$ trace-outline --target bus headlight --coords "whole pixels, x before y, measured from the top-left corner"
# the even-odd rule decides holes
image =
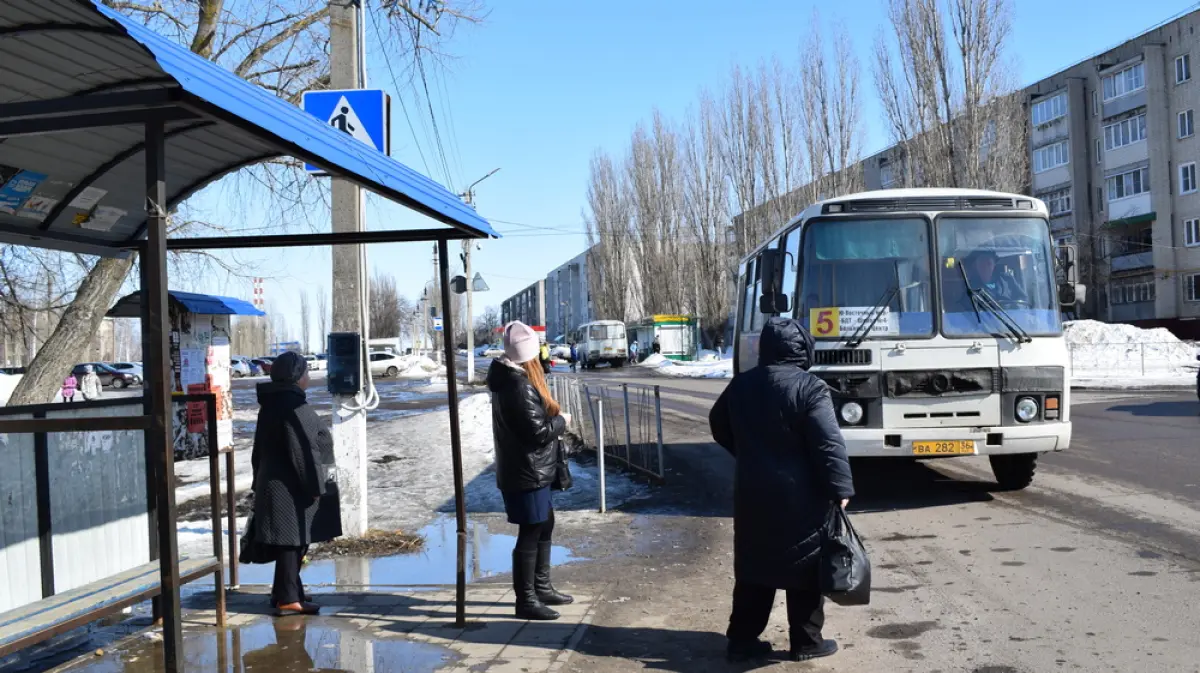
[[[1039,412],[1039,404],[1034,398],[1028,397],[1023,397],[1018,400],[1016,404],[1015,413],[1017,420],[1024,423],[1028,423],[1036,418]]]
[[[859,403],[851,401],[842,405],[840,409],[840,414],[843,421],[849,425],[856,425],[862,421],[864,414],[863,408]]]

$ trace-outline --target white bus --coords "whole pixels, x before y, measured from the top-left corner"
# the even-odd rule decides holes
[[[628,361],[628,352],[626,326],[623,322],[611,320],[599,320],[579,326],[572,336],[577,348],[577,352],[580,363],[585,369],[594,369],[598,364],[607,363],[614,367],[622,367]]]
[[[767,318],[776,315],[798,318],[817,340],[812,373],[829,384],[849,456],[930,458],[986,454],[1002,488],[1019,489],[1031,484],[1038,453],[1065,450],[1071,442],[1069,360],[1061,323],[1060,305],[1074,305],[1085,289],[1075,283],[1073,249],[1053,250],[1046,207],[1041,201],[1022,195],[958,189],[909,189],[861,193],[812,204],[740,263],[735,375],[757,366],[759,334]]]

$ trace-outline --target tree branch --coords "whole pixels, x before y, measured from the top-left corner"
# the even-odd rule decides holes
[[[234,71],[239,77],[246,78],[246,73],[274,49],[285,42],[328,16],[329,10],[327,6],[295,22],[274,36],[252,49]]]

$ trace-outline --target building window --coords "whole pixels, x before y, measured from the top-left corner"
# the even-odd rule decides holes
[[[1200,301],[1200,274],[1188,274],[1183,276],[1184,289],[1186,301],[1193,302]]]
[[[1178,136],[1180,139],[1189,137],[1194,134],[1194,111],[1190,109],[1183,112],[1178,113],[1177,117],[1178,121]]]
[[[1040,173],[1061,166],[1066,165],[1069,161],[1068,141],[1062,141],[1040,148],[1034,151],[1034,173]]]
[[[891,162],[881,161],[880,164],[880,175],[881,187],[885,189],[890,188],[895,184],[895,180],[893,168]]]
[[[1111,303],[1115,305],[1151,301],[1156,300],[1156,292],[1154,280],[1126,280],[1126,281],[1111,283],[1108,292]]]
[[[1187,81],[1191,79],[1190,68],[1190,55],[1186,54],[1175,58],[1175,69],[1176,85]]]
[[[1107,200],[1110,202],[1149,192],[1150,188],[1148,176],[1148,168],[1142,168],[1109,177],[1106,180]]]
[[[1108,101],[1134,92],[1143,89],[1145,85],[1144,74],[1144,64],[1138,63],[1103,78],[1104,101]]]
[[[1197,191],[1197,183],[1196,162],[1190,162],[1179,166],[1180,179],[1180,194],[1189,194]]]
[[[1045,193],[1039,196],[1046,204],[1051,217],[1066,214],[1072,212],[1071,192],[1070,188],[1067,188]]]
[[[1104,126],[1104,133],[1105,149],[1108,151],[1142,141],[1146,140],[1146,116],[1144,112],[1135,116]]]
[[[1032,122],[1034,126],[1039,126],[1063,117],[1067,115],[1067,101],[1065,93],[1060,93],[1047,99],[1035,103],[1032,107]]]
[[[1093,116],[1098,116],[1100,111],[1099,91],[1093,90],[1092,93],[1092,112]]]
[[[1194,218],[1192,219],[1185,219],[1183,222],[1185,245],[1188,247],[1200,246],[1200,219]]]
[[[1102,163],[1102,157],[1103,159],[1101,140],[1096,138],[1095,143],[1095,151],[1096,163],[1098,164]]]

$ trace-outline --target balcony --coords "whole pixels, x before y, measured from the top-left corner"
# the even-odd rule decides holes
[[[1111,271],[1115,273],[1141,269],[1153,267],[1153,254],[1152,250],[1144,250],[1142,251],[1115,255],[1111,261]]]

